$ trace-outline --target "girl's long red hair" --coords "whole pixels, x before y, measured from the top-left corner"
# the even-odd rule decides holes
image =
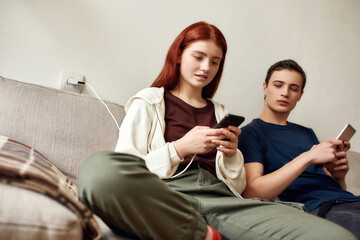
[[[219,29],[213,25],[209,24],[205,22],[201,21],[193,24],[184,29],[177,37],[174,41],[170,47],[165,60],[164,66],[156,80],[152,83],[151,87],[163,87],[168,90],[174,89],[177,85],[179,81],[179,67],[178,60],[182,53],[185,48],[190,44],[196,41],[201,40],[212,40],[216,45],[222,49],[223,54],[222,59],[220,63],[218,71],[214,78],[208,85],[203,88],[202,93],[202,98],[212,98],[217,90],[222,74],[227,50],[227,46],[225,38]]]

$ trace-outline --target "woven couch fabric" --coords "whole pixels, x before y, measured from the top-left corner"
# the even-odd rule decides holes
[[[28,146],[16,141],[0,135],[0,175],[6,177],[20,178],[26,180],[35,180],[39,182],[39,184],[43,183],[65,192],[70,197],[77,199],[77,189],[73,182],[72,182],[39,152]]]
[[[32,147],[38,151],[75,184],[79,167],[87,157],[97,151],[114,149],[118,138],[118,130],[111,116],[102,103],[95,97],[66,92],[55,89],[4,78],[0,76],[0,134]],[[82,228],[78,217],[65,206],[43,194],[10,185],[0,183],[0,240],[17,239],[41,239],[82,239]],[[113,239],[120,240],[129,239],[113,233],[100,219],[96,218],[101,227],[102,240]],[[123,106],[111,102],[105,101],[120,125],[125,114]]]
[[[12,186],[7,184],[0,183],[0,191],[1,195],[0,200],[0,206],[7,206],[5,207],[0,207],[0,240],[7,240],[11,239],[16,240],[30,239],[43,240],[47,239],[58,240],[70,239],[73,240],[81,240],[83,235],[81,224],[76,215],[63,205],[45,195],[29,190]],[[6,192],[6,196],[2,195]]]
[[[102,103],[95,97],[66,92],[36,85],[24,83],[0,77],[0,134],[33,147],[41,153],[48,159],[63,173],[76,183],[78,168],[88,156],[97,151],[115,149],[118,136],[118,129],[113,119]],[[123,107],[117,104],[105,101],[120,125],[123,117],[125,113]]]
[[[349,161],[349,165],[350,169],[346,176],[347,190],[351,192],[356,195],[360,195],[360,183],[359,179],[360,165],[360,154],[359,152],[355,152],[351,150],[347,152],[347,157]]]
[[[76,190],[72,182],[55,167],[41,154],[32,148],[19,142],[0,136],[0,182],[15,186],[32,190],[52,198],[72,211],[78,218],[83,231],[83,239],[100,239],[101,235],[100,228],[93,215],[82,203],[78,201]]]

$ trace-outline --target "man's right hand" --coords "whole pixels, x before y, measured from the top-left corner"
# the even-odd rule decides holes
[[[307,153],[308,156],[310,161],[310,164],[324,164],[334,162],[338,157],[342,157],[338,154],[338,149],[345,149],[344,144],[342,140],[329,140],[313,146]]]

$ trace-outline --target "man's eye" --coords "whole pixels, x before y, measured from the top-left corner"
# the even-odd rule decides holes
[[[291,88],[290,87],[291,91],[296,92],[300,89],[296,88]]]
[[[276,88],[280,88],[282,86],[280,84],[276,84],[274,85]]]

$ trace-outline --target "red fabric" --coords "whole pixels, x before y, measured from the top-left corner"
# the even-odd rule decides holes
[[[221,240],[222,238],[219,232],[216,230],[211,226],[209,226],[213,233],[213,240]]]

